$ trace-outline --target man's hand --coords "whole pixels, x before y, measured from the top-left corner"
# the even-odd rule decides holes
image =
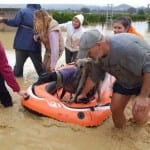
[[[137,96],[135,99],[135,100],[132,111],[134,118],[136,121],[136,122],[143,123],[147,121],[147,117],[148,119],[150,116],[149,117],[150,109],[150,98],[148,97]]]
[[[33,35],[35,36],[33,37],[35,42],[41,41],[40,40],[40,35],[38,33]]]
[[[150,98],[148,97],[144,97],[138,96],[135,98],[134,109],[133,113],[141,112],[147,110],[149,107],[150,109]]]
[[[21,90],[18,92],[19,95],[25,98],[26,98],[30,95],[25,91]]]

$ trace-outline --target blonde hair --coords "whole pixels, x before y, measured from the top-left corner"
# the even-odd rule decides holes
[[[41,10],[37,10],[36,12],[35,10],[34,19],[34,32],[39,33],[41,37],[42,36],[43,36],[48,33],[49,26],[52,19],[52,16],[49,15],[47,11]]]

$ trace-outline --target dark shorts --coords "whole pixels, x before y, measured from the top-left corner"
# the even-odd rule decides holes
[[[138,95],[140,93],[141,89],[141,87],[131,88],[133,89],[128,89],[119,84],[120,83],[115,82],[113,86],[113,92],[116,93],[122,94],[125,95]]]

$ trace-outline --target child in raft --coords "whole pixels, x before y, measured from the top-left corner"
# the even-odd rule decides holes
[[[55,91],[54,89],[61,87],[66,91],[74,94],[76,93],[79,86],[81,86],[85,85],[81,83],[85,82],[80,80],[82,75],[83,75],[82,69],[83,67],[83,61],[81,66],[81,63],[78,64],[78,68],[76,65],[67,65],[67,67],[63,67],[63,68],[56,71],[43,73],[34,84],[34,86],[37,85],[43,84],[48,82],[52,82],[49,85],[48,91],[51,92],[51,91]],[[97,88],[95,86],[87,95],[87,97],[80,99],[77,101],[75,102],[80,103],[88,103],[91,98],[95,93]],[[82,78],[82,80],[86,80],[86,76]],[[80,87],[81,89],[83,88],[81,87]],[[84,64],[86,63],[85,61]]]

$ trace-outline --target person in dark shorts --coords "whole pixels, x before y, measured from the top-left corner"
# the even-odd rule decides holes
[[[80,49],[78,57],[81,62],[82,58],[88,57],[92,58],[95,62],[95,64],[90,70],[89,76],[81,93],[77,98],[85,97],[87,92],[93,87],[98,80],[102,80],[107,72],[115,77],[116,81],[113,87],[113,94],[111,104],[112,117],[116,127],[121,128],[125,125],[126,119],[124,113],[124,111],[132,95],[138,95],[134,99],[134,103],[132,109],[133,118],[135,122],[139,124],[143,124],[148,121],[149,117],[150,107],[150,46],[141,38],[135,35],[127,33],[123,33],[112,35],[107,37],[102,34],[96,29],[92,29],[84,33],[81,38],[80,43]]]

